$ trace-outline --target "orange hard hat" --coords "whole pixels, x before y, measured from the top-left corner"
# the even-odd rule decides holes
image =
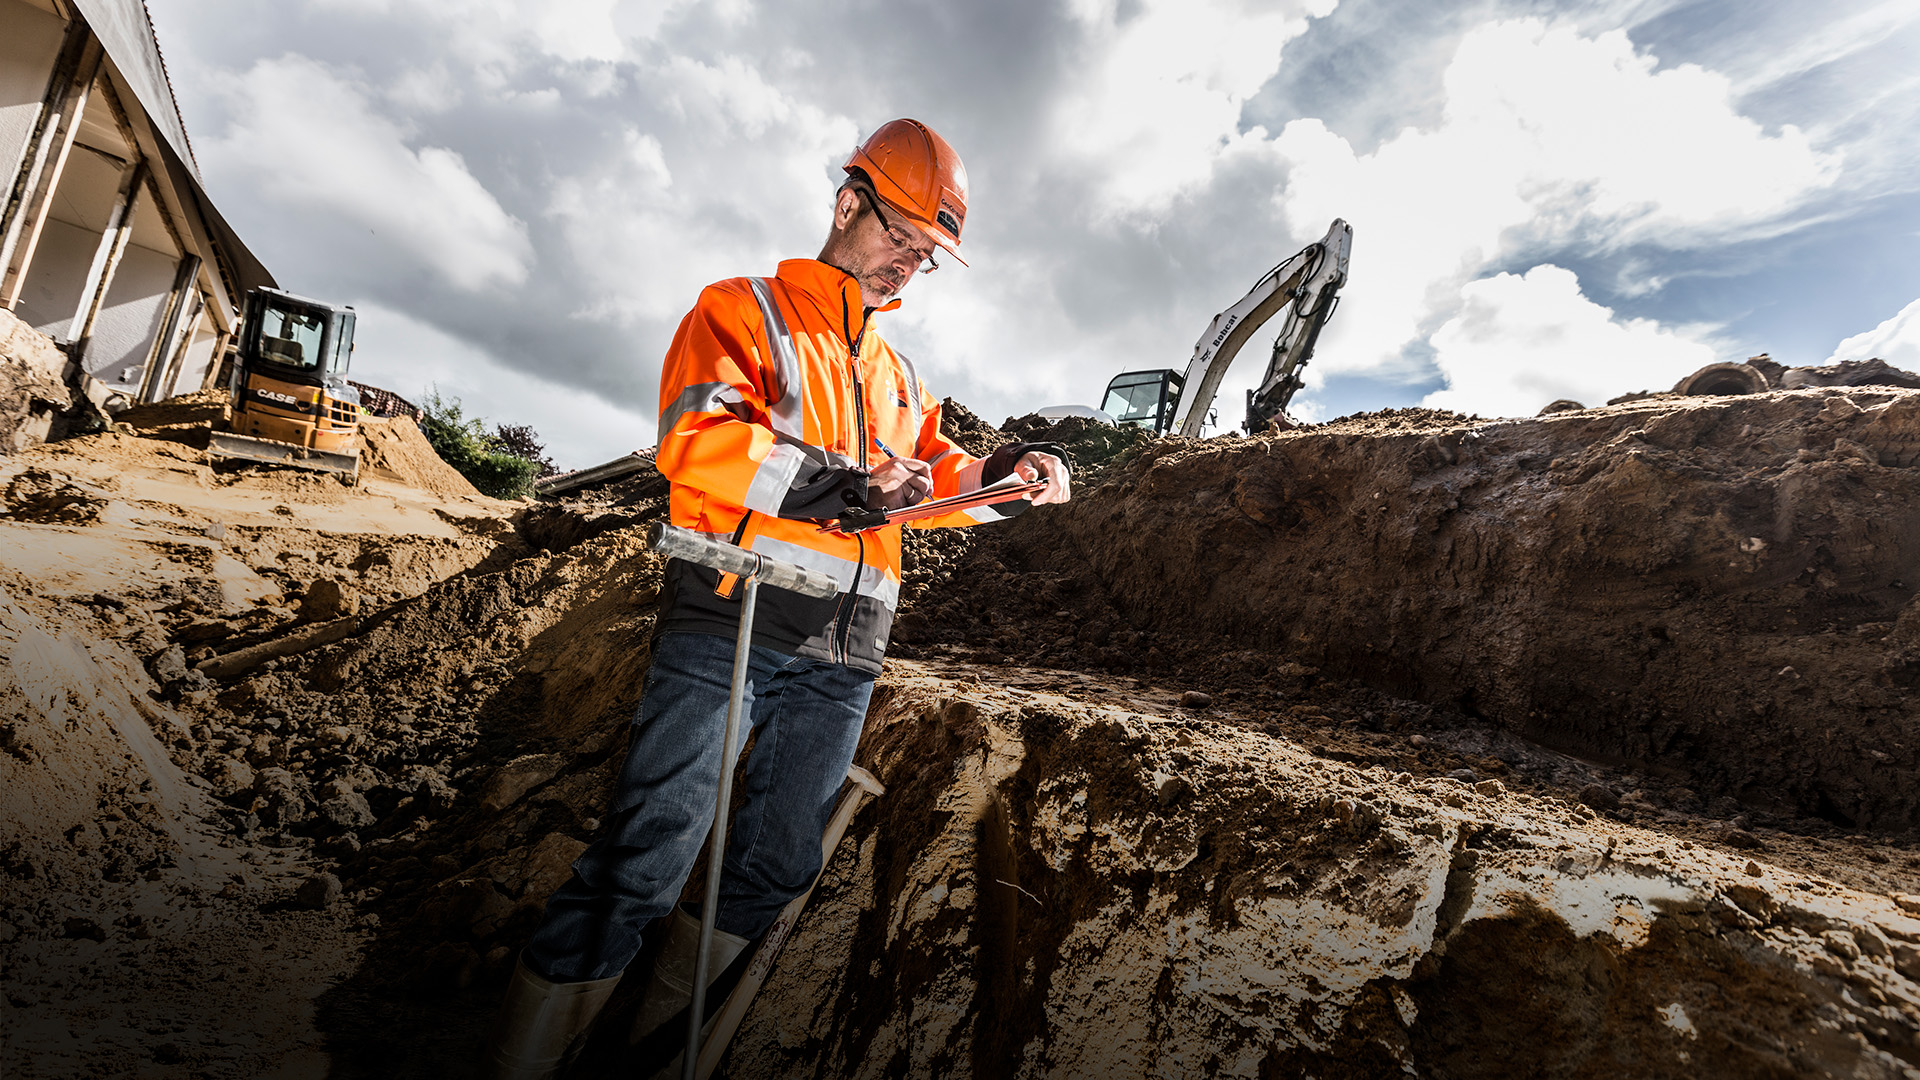
[[[898,118],[881,126],[856,149],[844,167],[849,174],[860,173],[868,179],[876,194],[889,208],[906,218],[965,265],[956,252],[965,218],[968,184],[965,168],[955,150],[939,135],[920,121]]]

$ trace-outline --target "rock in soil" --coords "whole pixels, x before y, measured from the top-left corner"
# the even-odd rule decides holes
[[[342,884],[339,878],[330,873],[320,873],[310,877],[300,884],[294,895],[294,902],[297,907],[310,910],[323,910],[341,898]]]

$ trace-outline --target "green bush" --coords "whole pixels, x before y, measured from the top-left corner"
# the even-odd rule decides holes
[[[465,418],[459,398],[443,398],[434,390],[424,396],[421,426],[429,443],[440,457],[485,495],[502,499],[518,499],[530,494],[534,480],[542,473],[542,460],[523,456],[488,430],[482,418]],[[525,442],[538,454],[539,446],[529,431]]]

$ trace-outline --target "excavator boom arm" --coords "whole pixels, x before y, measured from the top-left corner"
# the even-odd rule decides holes
[[[1345,283],[1351,244],[1351,227],[1336,218],[1323,239],[1310,245],[1263,276],[1239,302],[1217,315],[1198,342],[1186,371],[1182,395],[1174,416],[1174,427],[1181,436],[1198,437],[1224,376],[1246,341],[1284,306],[1292,305],[1260,390],[1255,392],[1253,408],[1266,408],[1279,391],[1290,395],[1296,371],[1310,357],[1320,329],[1333,309],[1336,292]]]

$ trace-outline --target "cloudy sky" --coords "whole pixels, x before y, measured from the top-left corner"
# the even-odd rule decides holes
[[[1492,416],[1529,414],[1556,397],[1596,404],[1626,391],[1665,388],[1701,364],[1764,352],[1789,365],[1877,355],[1920,369],[1920,5],[1910,0],[1459,0],[893,0],[147,0],[201,168],[217,203],[285,287],[360,309],[359,378],[414,397],[433,387],[491,420],[535,425],[563,467],[586,466],[653,443],[659,357],[703,284],[818,253],[845,156],[866,132],[895,115],[924,119],[961,151],[972,183],[965,251],[971,263],[911,283],[882,330],[919,364],[930,385],[994,421],[1052,403],[1093,403],[1121,369],[1184,366],[1205,324],[1271,267],[1344,217],[1355,229],[1350,284],[1291,411],[1307,420],[1418,403]],[[1257,336],[1221,393],[1219,417],[1231,426],[1267,352]]]

